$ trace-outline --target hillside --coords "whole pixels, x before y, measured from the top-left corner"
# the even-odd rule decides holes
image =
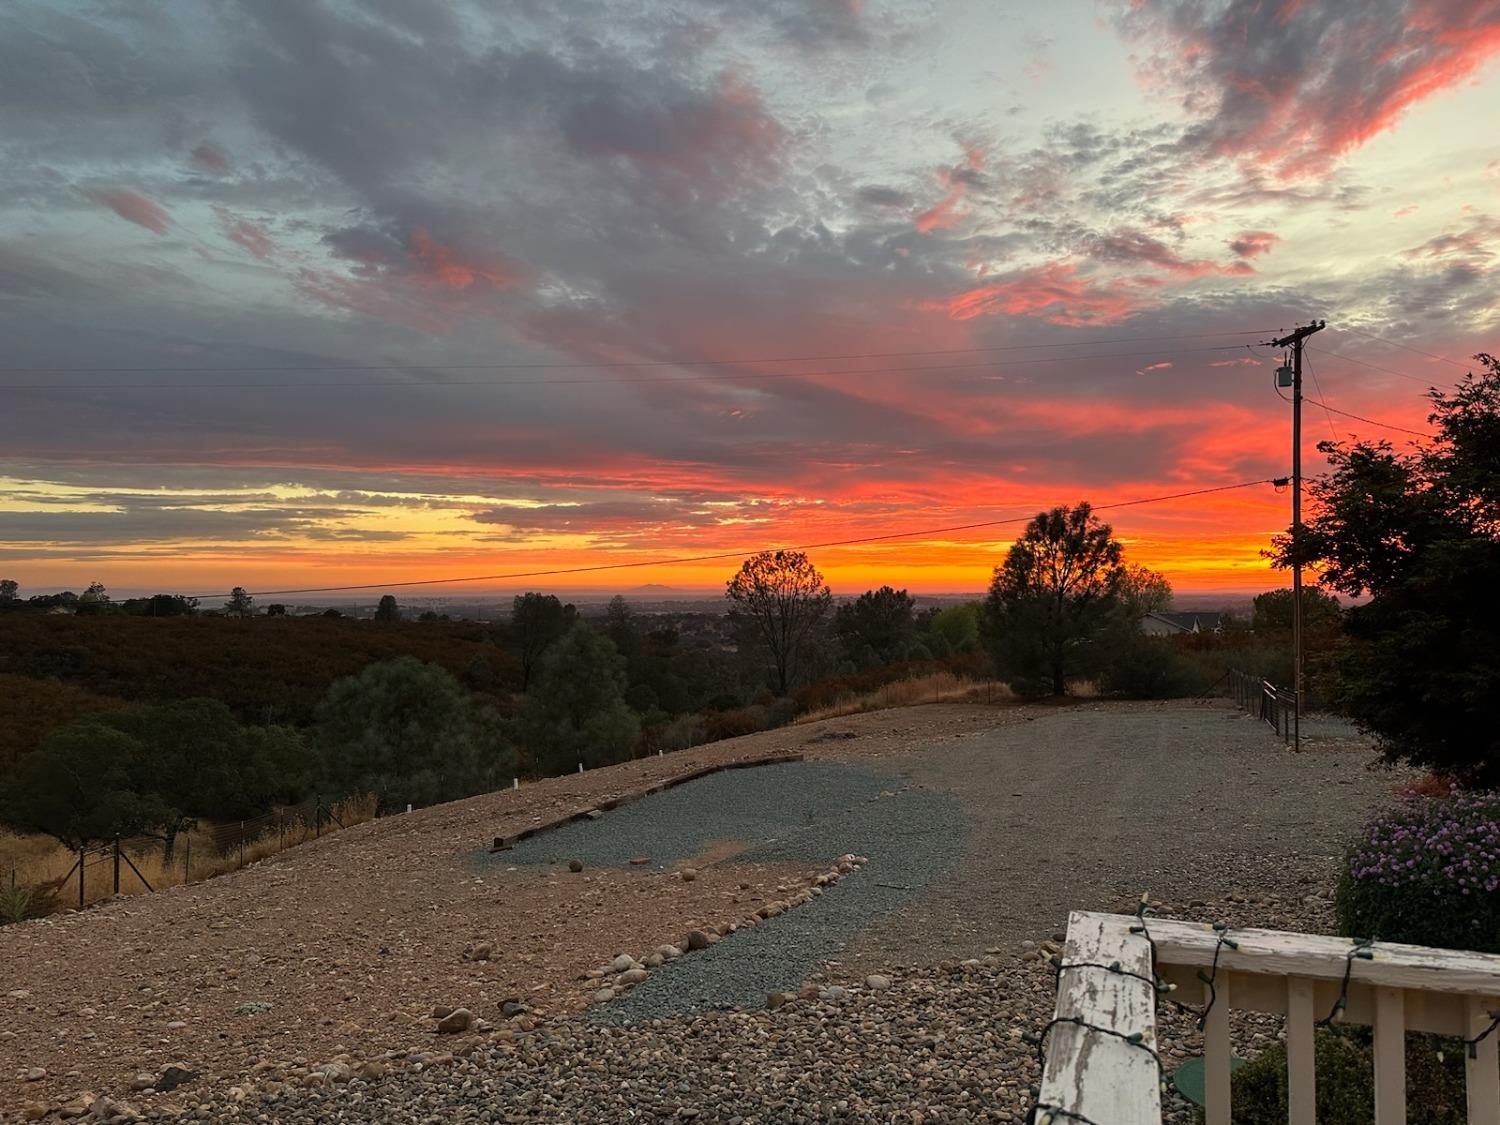
[[[372,662],[408,654],[436,664],[503,699],[513,675],[514,660],[495,643],[492,627],[470,622],[386,623],[317,617],[259,617],[240,620],[220,617],[151,618],[126,615],[53,615],[23,612],[0,615],[0,675],[61,685],[94,697],[136,702],[168,702],[190,697],[213,697],[225,702],[242,722],[309,723],[317,703],[334,680],[357,672]],[[67,697],[90,709],[84,696],[65,697],[54,692],[48,714],[62,714]],[[25,693],[44,693],[50,690],[10,680]]]

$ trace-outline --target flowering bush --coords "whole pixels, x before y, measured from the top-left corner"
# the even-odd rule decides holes
[[[1340,925],[1345,935],[1500,953],[1500,793],[1441,798],[1411,798],[1369,823],[1353,848],[1335,899]]]

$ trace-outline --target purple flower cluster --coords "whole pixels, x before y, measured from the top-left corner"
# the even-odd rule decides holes
[[[1419,888],[1430,894],[1456,893],[1460,895],[1494,894],[1500,887],[1500,793],[1436,799],[1416,798],[1408,800],[1370,824],[1351,855],[1349,870],[1354,880],[1372,880],[1381,885],[1396,888]]]

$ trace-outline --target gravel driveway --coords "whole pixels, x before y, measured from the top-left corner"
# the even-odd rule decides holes
[[[1328,747],[1293,755],[1262,725],[1220,705],[1170,704],[1042,710],[1023,720],[858,765],[819,761],[716,774],[609,814],[524,842],[505,862],[555,864],[571,858],[624,868],[632,857],[648,857],[662,869],[722,847],[735,862],[823,862],[847,852],[868,855],[871,864],[835,890],[769,925],[734,934],[703,954],[664,966],[622,1000],[594,1009],[599,1019],[626,1021],[763,1003],[768,992],[796,988],[823,962],[837,957],[872,967],[962,959],[1064,929],[1069,910],[1108,908],[1145,890],[1188,900],[1273,889],[1289,894],[1326,882],[1336,858],[1369,809],[1388,795],[1391,776],[1366,768],[1369,752]]]
[[[1046,711],[1022,723],[980,731],[903,756],[898,773],[908,783],[948,790],[961,802],[971,826],[961,865],[910,909],[869,932],[859,948],[868,959],[924,961],[972,955],[985,947],[1061,929],[1072,909],[1099,909],[1145,890],[1181,899],[1211,898],[1227,889],[1290,891],[1328,880],[1338,857],[1371,810],[1389,800],[1394,777],[1389,771],[1368,768],[1373,757],[1367,746],[1347,741],[1308,744],[1311,748],[1295,755],[1260,723],[1223,704],[1171,703],[1155,705],[1103,705]]]
[[[131,1100],[146,1115],[246,1121],[617,1121],[668,1117],[747,1124],[792,1121],[1020,1121],[1036,1064],[1019,1033],[1045,1024],[1053,1002],[1050,970],[1022,945],[1060,932],[1069,909],[1121,909],[1147,888],[1169,916],[1325,932],[1332,921],[1326,894],[1347,839],[1395,781],[1356,740],[1313,741],[1300,756],[1226,704],[1019,706],[930,706],[823,721],[529,786],[360,826],[224,878],[0,931],[10,991],[0,998],[0,1121],[77,1102],[84,1088]],[[576,1011],[595,986],[579,977],[622,950],[637,956],[689,929],[751,911],[847,851],[871,860],[812,901],[658,969],[622,999]],[[714,775],[525,843],[497,860],[475,857],[481,842],[696,768],[792,750],[808,762]],[[180,1060],[201,1076],[173,1094],[131,1095],[128,1079]],[[495,1030],[433,1037],[432,1005],[465,1002]],[[845,990],[766,1011],[764,992],[804,980]],[[1192,1033],[1166,1029],[1162,1047],[1174,1062],[1200,1049]],[[491,961],[466,960],[467,943],[496,942]],[[1246,1054],[1265,1030],[1231,1023]],[[518,995],[531,1010],[508,1020],[500,1000]],[[690,862],[702,869],[691,882],[670,869]]]

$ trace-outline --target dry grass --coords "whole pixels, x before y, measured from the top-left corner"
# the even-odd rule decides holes
[[[166,863],[162,841],[142,837],[122,843],[122,852],[154,890],[218,876],[324,834],[375,818],[375,798],[366,796],[347,799],[332,806],[337,822],[325,820],[320,830],[298,815],[262,818],[248,826],[242,852],[237,825],[202,826],[178,837],[172,863]],[[12,913],[20,891],[30,887],[32,894],[26,910],[33,916],[78,905],[77,856],[49,837],[0,832],[0,895],[13,895]],[[114,860],[106,848],[88,853],[84,887],[86,904],[109,898],[114,894]],[[120,892],[124,896],[145,893],[146,888],[128,862],[121,861]],[[6,904],[0,901],[0,921],[16,919],[6,917]]]
[[[793,720],[795,725],[848,715],[892,708],[934,703],[971,702],[985,703],[1012,699],[1012,694],[1007,685],[997,681],[977,681],[961,677],[949,672],[939,672],[915,678],[893,682],[868,693],[841,697],[831,705],[804,713]]]

